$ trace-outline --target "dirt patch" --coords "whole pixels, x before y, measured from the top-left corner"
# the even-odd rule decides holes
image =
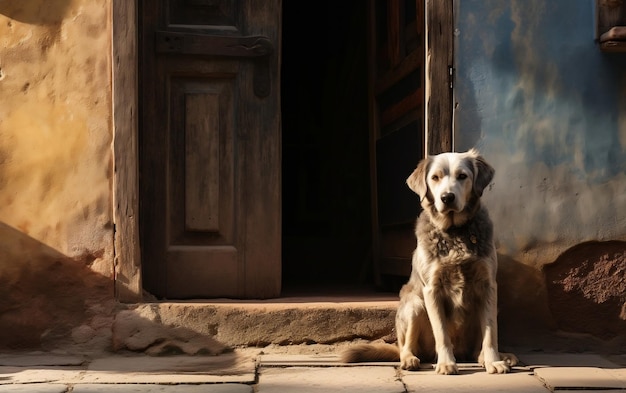
[[[567,332],[590,334],[603,340],[611,340],[626,334],[626,242],[611,241],[609,242],[589,242],[580,244],[571,248],[558,257],[554,263],[545,266],[544,270],[549,299],[549,306],[559,328]]]

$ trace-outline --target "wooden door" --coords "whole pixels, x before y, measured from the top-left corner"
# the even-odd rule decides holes
[[[380,277],[405,276],[410,272],[410,259],[415,243],[411,228],[419,212],[419,200],[405,184],[406,178],[424,156],[424,130],[423,101],[424,95],[423,2],[419,0],[371,0],[370,5],[370,37],[369,54],[370,78],[371,146],[374,159],[373,171],[375,175],[374,204],[374,238],[377,245],[377,266]]]
[[[263,298],[279,296],[281,279],[280,238],[280,165],[279,62],[280,0],[142,0],[140,4],[140,230],[143,281],[145,290],[160,298],[204,298],[213,297]]]
[[[403,282],[410,273],[412,252],[415,248],[414,223],[420,211],[419,198],[406,185],[406,179],[426,153],[433,154],[450,149],[452,114],[449,72],[452,64],[447,45],[451,44],[452,23],[441,23],[444,19],[448,22],[452,21],[451,0],[369,0],[369,43],[368,47],[370,136],[373,212],[373,245],[378,284],[384,284],[387,278],[400,277],[396,282]],[[435,27],[431,30],[427,29],[429,23]]]

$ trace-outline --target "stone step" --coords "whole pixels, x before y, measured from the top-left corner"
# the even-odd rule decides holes
[[[117,313],[113,326],[113,349],[137,351],[155,355],[180,353],[191,354],[217,354],[234,347],[247,346],[263,347],[272,344],[282,345],[305,344],[330,344],[358,339],[373,340],[379,339],[394,341],[394,321],[397,304],[397,296],[385,295],[381,296],[310,297],[283,298],[260,301],[244,301],[221,299],[208,302],[164,302],[139,304]]]

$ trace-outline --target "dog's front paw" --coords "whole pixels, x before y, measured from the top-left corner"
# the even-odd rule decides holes
[[[489,362],[485,362],[485,368],[488,374],[502,374],[510,372],[510,367],[505,361],[501,360],[499,361]]]
[[[500,356],[501,360],[505,362],[508,366],[512,367],[516,366],[519,362],[518,358],[513,354],[511,353],[500,353]]]
[[[444,375],[453,375],[458,374],[458,367],[456,363],[437,363],[435,370],[437,374]]]
[[[420,365],[420,359],[413,355],[406,355],[408,356],[403,356],[401,359],[401,368],[405,370],[418,370]]]
[[[490,349],[486,349],[481,352],[478,359],[479,363],[486,369],[487,373],[492,374],[501,374],[510,372],[512,367],[518,364],[518,360],[516,356],[512,354],[508,353],[499,353],[494,350]]]

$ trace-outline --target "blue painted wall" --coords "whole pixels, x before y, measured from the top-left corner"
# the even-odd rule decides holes
[[[459,152],[476,146],[497,171],[492,187],[485,195],[498,235],[499,252],[524,263],[538,266],[554,261],[561,252],[578,243],[590,240],[626,239],[626,53],[612,54],[601,53],[595,42],[595,1],[588,0],[455,0],[455,102],[454,148]]]

